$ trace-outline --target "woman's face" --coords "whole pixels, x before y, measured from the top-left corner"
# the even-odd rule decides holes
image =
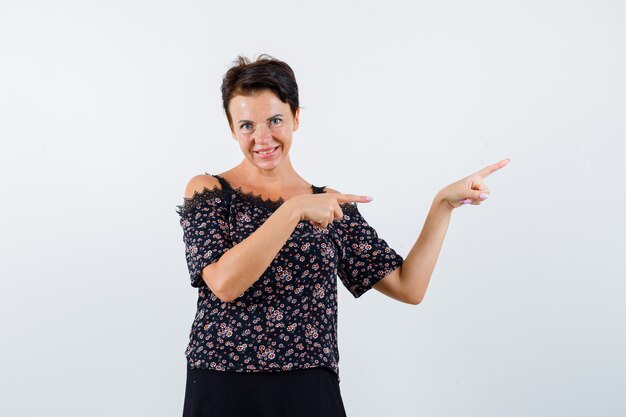
[[[284,103],[270,90],[262,90],[247,96],[238,95],[233,97],[228,105],[233,125],[231,129],[233,138],[237,140],[246,159],[253,165],[264,170],[270,170],[280,165],[281,161],[287,157],[291,146],[293,133],[299,127],[299,107],[293,117],[288,103]],[[268,150],[271,152],[265,155],[257,152],[263,150]]]

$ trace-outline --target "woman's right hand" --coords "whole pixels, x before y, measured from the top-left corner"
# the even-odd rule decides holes
[[[285,204],[290,201],[295,209],[300,215],[300,220],[309,220],[314,226],[326,228],[330,223],[343,217],[343,212],[339,204],[350,202],[368,202],[372,201],[372,197],[360,195],[329,192],[325,193],[301,195],[288,199]]]

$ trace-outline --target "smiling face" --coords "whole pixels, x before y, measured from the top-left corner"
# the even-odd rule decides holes
[[[246,160],[254,166],[264,171],[272,170],[280,165],[283,160],[288,160],[288,154],[291,146],[293,133],[299,128],[299,108],[295,111],[295,116],[292,115],[289,104],[283,102],[270,90],[263,90],[246,95],[237,95],[232,98],[228,106],[232,121],[231,131],[233,138],[237,140]],[[267,150],[271,153],[263,154],[258,152]]]

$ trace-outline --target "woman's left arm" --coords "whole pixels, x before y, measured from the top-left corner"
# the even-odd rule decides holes
[[[440,253],[449,224],[453,210],[465,204],[479,205],[490,195],[490,190],[483,181],[487,176],[509,163],[510,159],[506,159],[487,167],[446,187],[438,192],[432,204],[419,237],[406,257],[402,265],[377,283],[373,287],[384,294],[396,299],[412,304],[419,304],[423,299]]]

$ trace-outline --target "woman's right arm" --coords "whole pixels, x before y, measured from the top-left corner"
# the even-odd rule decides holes
[[[300,220],[300,215],[287,200],[255,231],[223,254],[218,261],[204,268],[202,274],[205,281],[221,300],[229,302],[237,298],[258,280],[267,269],[291,235]]]
[[[269,266],[291,235],[301,219],[297,204],[292,204],[294,199],[289,199],[278,208],[260,227],[241,242],[233,246],[222,255],[219,260],[208,265],[202,270],[202,278],[215,295],[223,301],[228,302],[235,300],[260,278]],[[216,185],[220,187],[219,182],[212,176],[201,175],[193,178],[188,184],[185,194],[187,198],[193,196],[194,191],[201,192],[205,186],[212,190]]]

